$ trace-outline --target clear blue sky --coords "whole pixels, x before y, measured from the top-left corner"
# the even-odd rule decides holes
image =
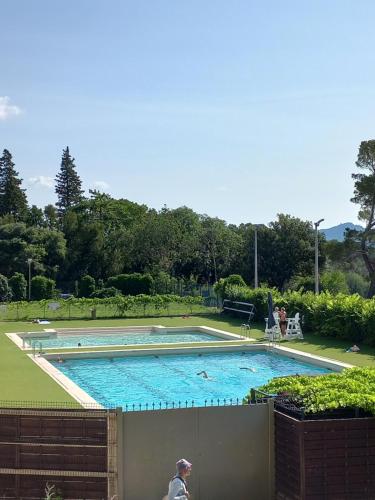
[[[67,0],[63,2],[39,0],[1,0],[0,147],[10,149],[27,188],[30,202],[40,205],[55,201],[54,189],[48,186],[58,171],[62,148],[69,145],[86,189],[99,185],[115,197],[124,197],[156,208],[186,205],[201,213],[218,216],[230,222],[270,222],[279,211],[314,221],[325,216],[325,227],[341,222],[356,221],[357,208],[349,202],[353,189],[351,177],[360,141],[375,138],[375,2],[362,0],[268,1],[238,0],[139,0],[127,1]]]

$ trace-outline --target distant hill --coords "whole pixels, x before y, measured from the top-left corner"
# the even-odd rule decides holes
[[[327,240],[334,240],[343,241],[344,239],[344,235],[345,231],[347,228],[356,230],[361,231],[364,229],[362,226],[348,222],[347,223],[343,223],[333,227],[325,229],[321,229],[320,232],[324,233],[326,237]]]

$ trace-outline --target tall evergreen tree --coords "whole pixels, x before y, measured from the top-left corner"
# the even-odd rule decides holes
[[[78,204],[83,198],[83,191],[81,188],[82,183],[80,178],[76,171],[75,161],[70,154],[68,146],[63,152],[60,170],[56,177],[56,182],[55,191],[58,197],[58,200],[56,204],[60,215],[62,215],[70,208]]]
[[[17,220],[21,219],[25,216],[27,209],[27,200],[25,190],[21,188],[22,180],[18,178],[18,173],[14,168],[15,164],[13,162],[11,153],[6,149],[4,149],[2,157],[0,159],[0,216],[11,215]]]

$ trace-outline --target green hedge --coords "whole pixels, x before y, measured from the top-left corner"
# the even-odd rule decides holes
[[[306,413],[316,413],[343,408],[355,408],[362,409],[375,415],[375,368],[352,368],[343,370],[341,373],[335,373],[313,377],[311,376],[293,376],[277,378],[272,379],[269,383],[264,385],[258,389],[269,394],[275,394],[289,396],[300,401],[303,406]],[[252,397],[249,395],[245,399],[248,403]]]
[[[56,319],[68,319],[91,318],[91,310],[95,309],[97,318],[133,317],[167,315],[180,315],[213,311],[204,305],[202,297],[183,297],[175,295],[148,295],[126,296],[119,295],[111,298],[77,298],[73,297],[66,300],[51,299],[38,301],[1,303],[0,308],[0,320],[30,320],[35,318]]]
[[[281,293],[277,290],[263,287],[256,289],[252,289],[248,287],[230,286],[226,288],[226,298],[233,300],[246,301],[254,304],[256,309],[256,320],[263,322],[268,313],[267,293],[271,291],[273,298],[274,305],[286,308],[289,317],[295,315],[298,311],[304,318],[304,329],[315,333],[319,335],[344,339],[357,343],[364,342],[370,345],[375,345],[375,299],[365,299],[358,295],[346,295],[342,294],[332,295],[328,291],[316,296],[313,292],[301,293],[296,291]]]

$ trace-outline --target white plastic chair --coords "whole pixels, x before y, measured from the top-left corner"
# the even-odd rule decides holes
[[[304,339],[300,323],[300,314],[297,312],[294,318],[287,318],[287,326],[285,338],[288,340],[299,339]]]

